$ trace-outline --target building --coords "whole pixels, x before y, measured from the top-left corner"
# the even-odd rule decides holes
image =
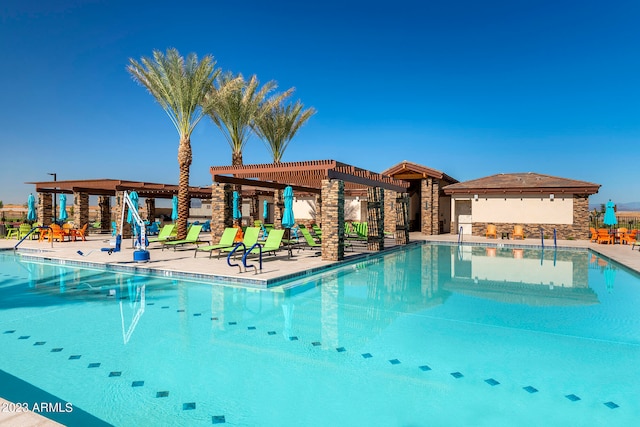
[[[443,188],[444,193],[451,198],[451,220],[453,234],[462,231],[463,235],[485,235],[487,224],[495,224],[499,234],[512,232],[515,225],[523,225],[526,236],[539,237],[541,232],[550,237],[556,229],[557,239],[589,239],[589,226],[588,197],[598,192],[600,185],[588,182],[534,173],[521,173],[498,174],[464,182],[454,183]]]

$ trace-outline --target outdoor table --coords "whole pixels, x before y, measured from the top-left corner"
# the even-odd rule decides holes
[[[505,237],[508,241],[510,232],[502,232],[501,235],[501,239],[505,239]]]

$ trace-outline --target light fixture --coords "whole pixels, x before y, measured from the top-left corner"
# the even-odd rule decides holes
[[[474,194],[474,200],[477,201],[478,201],[478,194]]]
[[[550,194],[550,201],[553,201],[554,199],[554,194]]]

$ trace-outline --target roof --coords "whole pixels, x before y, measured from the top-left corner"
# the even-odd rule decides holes
[[[76,192],[81,193],[87,193],[90,195],[104,195],[115,196],[117,191],[136,191],[140,197],[165,198],[170,198],[174,195],[178,195],[178,185],[109,179],[92,179],[88,180],[73,180],[57,181],[29,182],[26,184],[35,184],[36,188],[35,192],[48,193],[64,193],[71,194]],[[189,187],[189,197],[194,198],[208,199],[211,198],[211,187]]]
[[[464,194],[532,194],[549,193],[589,195],[597,193],[601,185],[589,182],[570,179],[528,172],[529,173],[503,173],[472,180],[449,185],[443,188],[446,195]]]
[[[238,184],[257,187],[274,188],[279,188],[284,185],[291,185],[296,190],[318,193],[322,185],[322,180],[333,179],[339,179],[345,181],[345,190],[356,190],[368,187],[379,187],[399,192],[404,192],[408,186],[406,182],[394,179],[386,175],[373,172],[333,160],[315,160],[313,161],[291,162],[230,166],[211,166],[210,171],[214,182]]]
[[[405,160],[389,168],[382,172],[383,174],[388,175],[396,179],[410,180],[415,179],[421,179],[429,177],[439,179],[451,183],[457,183],[457,180],[440,171],[430,168],[411,162]]]

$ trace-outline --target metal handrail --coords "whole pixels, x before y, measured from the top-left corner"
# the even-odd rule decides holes
[[[239,271],[241,274],[242,270],[242,267],[238,264],[233,264],[229,261],[238,248],[242,246],[243,248],[244,253],[246,253],[246,247],[244,243],[240,242],[236,244],[236,245],[232,250],[227,257],[227,261],[228,265],[232,267],[236,266],[239,267]]]
[[[458,245],[460,245],[463,241],[463,228],[464,227],[460,226],[458,238]]]
[[[544,249],[544,231],[542,227],[539,227],[540,231],[541,241],[542,248]]]
[[[250,247],[244,254],[242,258],[242,262],[245,268],[245,273],[249,267],[253,267],[254,269],[255,274],[257,274],[257,270],[255,266],[256,265],[247,265],[247,257],[257,245],[258,249],[259,247],[259,261],[260,271],[262,271],[262,245],[258,243],[256,243]]]
[[[18,246],[25,240],[36,230],[40,228],[41,229],[47,229],[51,230],[53,229],[49,226],[38,226],[34,227],[21,239],[19,241],[14,247],[14,250],[17,250]],[[51,239],[51,246],[53,249],[53,239]]]
[[[554,248],[557,248],[557,231],[555,227],[553,231],[554,235],[553,233],[554,243]]]

